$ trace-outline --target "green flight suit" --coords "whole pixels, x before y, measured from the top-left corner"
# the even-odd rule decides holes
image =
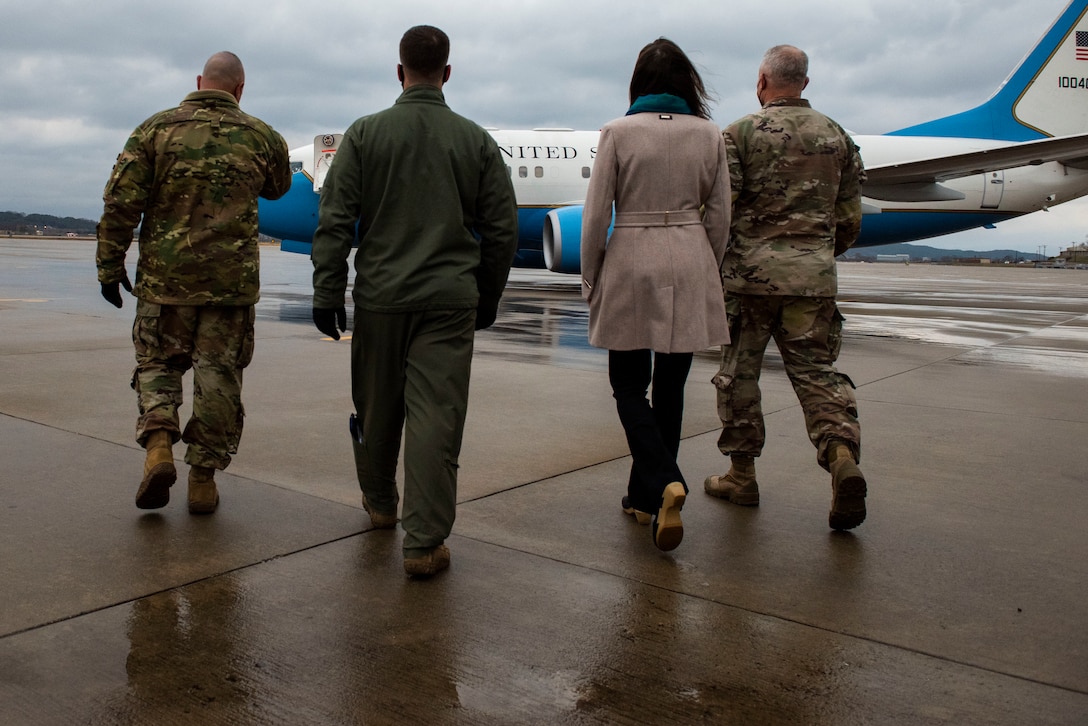
[[[402,430],[405,438],[405,480],[402,519],[405,558],[418,556],[442,543],[450,534],[455,516],[457,469],[466,412],[476,310],[498,306],[517,245],[517,210],[509,174],[495,141],[483,128],[449,110],[440,88],[417,85],[406,89],[391,108],[356,120],[346,131],[322,189],[318,227],[313,238],[314,308],[338,308],[344,305],[350,251],[356,239],[352,352],[352,395],[361,429],[354,444],[359,485],[373,511],[395,514],[399,498],[395,477]]]

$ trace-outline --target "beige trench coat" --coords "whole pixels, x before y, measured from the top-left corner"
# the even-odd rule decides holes
[[[590,307],[589,338],[591,345],[612,350],[650,349],[665,353],[693,352],[729,342],[720,270],[728,239],[731,203],[725,145],[720,130],[710,121],[687,115],[642,112],[613,121],[603,126],[583,212],[581,252],[582,292]],[[616,224],[610,239],[608,233],[615,204]]]

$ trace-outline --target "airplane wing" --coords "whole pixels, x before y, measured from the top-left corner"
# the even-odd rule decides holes
[[[963,195],[955,190],[941,186],[941,182],[959,178],[1024,166],[1058,162],[1075,168],[1088,169],[1088,133],[1011,144],[999,147],[940,157],[867,167],[863,194],[869,198],[893,201],[934,201],[962,199]]]

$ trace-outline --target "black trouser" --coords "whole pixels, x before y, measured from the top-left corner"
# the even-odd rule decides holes
[[[687,486],[677,464],[684,404],[684,389],[693,358],[693,353],[657,354],[645,349],[630,351],[609,351],[609,377],[617,407],[633,459],[628,487],[631,506],[641,511],[655,512],[660,508],[663,491],[669,483],[678,481]],[[652,401],[646,397],[652,381]]]

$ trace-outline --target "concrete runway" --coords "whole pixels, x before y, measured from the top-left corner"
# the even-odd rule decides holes
[[[185,509],[183,447],[175,447],[181,481],[168,508],[148,514],[132,504],[144,454],[133,440],[136,408],[130,385],[132,301],[117,311],[99,297],[92,241],[0,239],[0,724],[706,723],[1088,723],[1088,272],[842,263],[840,300],[848,322],[839,368],[856,382],[863,433],[863,469],[869,481],[869,519],[850,534],[828,530],[829,476],[818,467],[792,390],[773,350],[762,378],[769,444],[758,464],[762,505],[743,509],[703,495],[700,481],[727,466],[715,447],[714,350],[697,356],[689,383],[681,465],[692,486],[681,547],[663,554],[620,508],[629,461],[607,382],[605,354],[586,344],[586,310],[570,277],[516,271],[494,328],[478,335],[450,571],[426,582],[404,577],[398,531],[375,531],[361,508],[347,435],[349,344],[322,339],[310,320],[310,264],[306,258],[263,247],[256,357],[245,381],[246,427],[236,461],[218,477],[223,504],[213,517],[191,517]]]

